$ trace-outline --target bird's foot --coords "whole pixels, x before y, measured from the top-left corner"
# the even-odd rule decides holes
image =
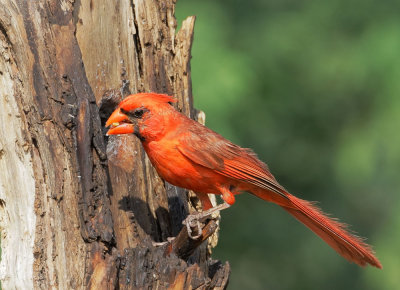
[[[210,216],[214,213],[230,207],[230,205],[226,203],[224,203],[209,209],[203,212],[198,213],[189,215],[187,217],[183,222],[183,224],[187,226],[188,236],[192,239],[197,239],[201,236],[202,232],[201,224],[206,218]]]
[[[195,240],[201,237],[202,231],[200,220],[198,216],[198,214],[191,214],[193,215],[188,215],[186,219],[183,222],[184,226],[185,224],[187,228],[188,235],[191,239]]]

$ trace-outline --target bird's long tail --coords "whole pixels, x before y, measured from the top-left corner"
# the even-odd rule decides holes
[[[382,268],[382,266],[378,259],[374,256],[374,252],[369,245],[365,243],[362,239],[349,233],[346,229],[346,225],[343,224],[331,218],[330,218],[311,202],[300,199],[286,192],[285,193],[289,201],[284,205],[279,202],[280,206],[305,225],[321,238],[343,257],[350,261],[362,266],[369,264],[378,268]],[[271,201],[271,193],[264,191],[253,192],[254,194],[264,200]]]

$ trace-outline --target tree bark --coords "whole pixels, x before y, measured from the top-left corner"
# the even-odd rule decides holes
[[[191,241],[181,223],[191,209],[187,191],[165,183],[160,179],[134,136],[105,137],[104,122],[120,100],[130,93],[155,92],[173,95],[178,98],[177,108],[192,118],[197,117],[192,102],[190,71],[190,51],[193,35],[194,17],[187,17],[177,34],[174,13],[175,1],[135,0],[108,1],[104,0],[60,0],[17,1],[5,0],[0,3],[0,209],[1,253],[0,276],[3,289],[121,289],[184,289],[189,288],[224,289],[228,283],[229,265],[212,260],[207,240],[218,228],[215,220],[207,221],[199,240]],[[154,246],[154,242],[161,242],[176,236],[175,240],[162,246]]]

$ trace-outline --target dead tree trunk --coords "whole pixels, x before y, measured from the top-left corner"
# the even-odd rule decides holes
[[[0,3],[0,209],[1,253],[0,276],[3,289],[85,289],[127,289],[148,288],[152,289],[225,288],[228,281],[229,267],[211,259],[205,240],[217,227],[213,220],[204,227],[202,239],[195,241],[188,239],[181,223],[189,211],[186,191],[164,183],[151,166],[141,146],[134,136],[106,138],[103,123],[120,99],[131,93],[144,92],[158,92],[178,96],[178,108],[191,117],[196,116],[192,106],[190,71],[190,51],[193,33],[194,17],[185,19],[179,32],[175,33],[174,0],[93,1],[53,0],[23,1],[5,0]],[[152,242],[159,242],[178,235],[178,239],[162,247],[154,247]]]

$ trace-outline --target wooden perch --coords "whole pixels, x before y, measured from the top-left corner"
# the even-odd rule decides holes
[[[187,260],[200,245],[205,241],[216,231],[218,227],[217,223],[215,219],[207,220],[206,224],[201,223],[202,229],[201,235],[198,238],[194,239],[189,236],[188,229],[186,226],[183,226],[177,237],[170,242],[169,243],[166,249],[166,253],[169,254],[174,253],[183,260]]]

